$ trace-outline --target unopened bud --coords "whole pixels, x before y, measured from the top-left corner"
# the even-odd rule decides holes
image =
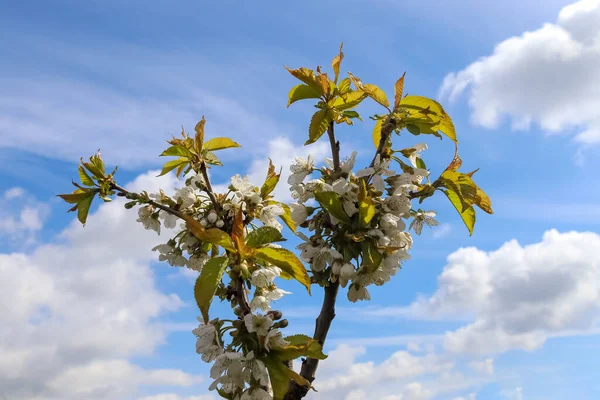
[[[288,325],[289,324],[287,319],[283,319],[273,324],[273,327],[276,328],[286,328]]]
[[[281,319],[282,317],[282,312],[278,310],[273,310],[266,313],[269,315],[273,321],[276,321]]]
[[[215,225],[216,225],[217,228],[222,228],[224,225],[224,221],[222,220],[218,220]]]

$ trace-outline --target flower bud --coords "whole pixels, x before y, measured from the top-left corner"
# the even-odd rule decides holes
[[[224,225],[224,221],[220,219],[215,223],[217,224],[215,224],[217,228],[222,228]]]
[[[267,316],[268,314],[270,316],[272,320],[276,321],[281,319],[282,317],[282,312],[278,310],[275,310],[267,312]]]
[[[201,220],[199,221],[202,226],[205,227],[208,225],[208,221],[204,218],[201,218],[203,219],[199,219]]]
[[[283,319],[273,324],[273,328],[279,329],[280,328],[286,328],[288,325],[289,324],[287,319]]]
[[[206,218],[208,221],[208,222],[212,224],[216,222],[218,218],[218,217],[217,213],[213,210],[211,210]]]
[[[343,265],[340,271],[340,276],[345,279],[347,279],[353,276],[355,272],[354,266],[350,263],[347,263]]]

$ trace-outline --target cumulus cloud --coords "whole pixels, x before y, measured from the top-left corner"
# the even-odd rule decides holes
[[[314,384],[318,391],[312,395],[316,399],[353,400],[373,398],[391,400],[424,400],[440,398],[470,388],[486,380],[479,371],[466,375],[461,371],[462,367],[448,354],[430,352],[430,353],[416,355],[409,351],[396,351],[380,362],[359,360],[366,355],[366,348],[362,346],[352,346],[343,344],[328,353],[329,357],[320,364],[318,378]]]
[[[497,45],[492,54],[481,58],[460,71],[451,73],[446,76],[440,89],[440,96],[455,101],[462,93],[467,93],[473,123],[490,128],[497,127],[504,116],[511,117],[514,130],[528,129],[533,122],[547,132],[554,133],[570,130],[576,131],[575,141],[584,144],[600,143],[600,83],[600,0],[582,0],[561,9],[556,23],[548,23],[539,28],[505,40]]]
[[[451,319],[472,316],[472,322],[455,331],[446,333],[445,348],[455,352],[494,353],[514,349],[534,350],[538,348],[550,337],[588,331],[594,329],[600,316],[600,255],[596,250],[600,244],[600,235],[590,232],[570,232],[562,233],[552,229],[544,234],[541,242],[524,246],[512,239],[497,250],[488,252],[473,248],[462,248],[448,256],[448,262],[438,280],[438,289],[432,296],[419,298],[404,314],[428,318]]]
[[[118,399],[135,392],[139,385],[150,384],[188,386],[198,383],[202,378],[177,370],[146,370],[130,362],[131,357],[151,354],[166,340],[167,328],[160,324],[160,317],[181,307],[182,302],[177,295],[164,293],[155,286],[153,269],[148,266],[155,256],[149,249],[162,240],[154,232],[146,231],[135,221],[136,214],[123,208],[121,198],[111,204],[100,206],[83,229],[75,220],[51,243],[39,246],[27,253],[0,254],[0,318],[3,322],[0,329],[0,386],[6,398],[31,399]],[[160,185],[169,192],[174,183],[172,178],[154,179],[155,171],[140,177],[127,187],[134,190],[142,188],[154,190]]]
[[[5,191],[0,198],[0,244],[5,244],[11,246],[32,245],[35,241],[36,234],[40,232],[50,212],[49,206],[44,202],[39,201],[20,187],[13,187]]]

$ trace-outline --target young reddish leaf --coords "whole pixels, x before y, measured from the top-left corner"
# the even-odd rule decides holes
[[[321,96],[325,93],[320,79],[315,76],[314,71],[303,67],[298,69],[293,70],[285,66],[286,69],[295,77],[309,86],[314,90]]]
[[[194,143],[196,151],[199,155],[201,153],[203,148],[204,142],[204,126],[206,121],[205,120],[204,116],[203,115],[201,121],[198,122],[195,127],[195,131],[196,133]]]
[[[405,76],[406,72],[403,73],[403,74],[398,80],[395,84],[394,89],[394,95],[395,99],[394,104],[394,110],[397,110],[400,104],[402,98],[404,81]]]
[[[339,51],[339,55],[335,56],[332,62],[332,68],[334,71],[335,77],[334,82],[337,84],[340,68],[341,63],[344,57],[344,55],[342,51],[343,43],[341,43],[340,46]]]

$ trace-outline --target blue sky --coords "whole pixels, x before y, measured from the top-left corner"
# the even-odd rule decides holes
[[[394,81],[406,70],[406,92],[439,98],[455,121],[465,170],[480,169],[475,178],[491,197],[495,215],[480,213],[472,238],[446,199],[436,195],[426,207],[437,211],[441,225],[416,238],[411,259],[388,285],[372,290],[370,303],[349,304],[343,295],[326,350],[332,355],[323,365],[318,399],[488,400],[597,399],[600,395],[597,358],[600,308],[600,259],[597,253],[600,194],[596,182],[600,136],[600,0],[564,1],[406,1],[307,1],[291,5],[281,2],[55,1],[51,4],[37,1],[0,2],[0,243],[0,318],[9,323],[0,329],[0,394],[9,399],[102,399],[189,400],[210,399],[206,366],[195,352],[192,330],[198,313],[192,297],[193,275],[157,262],[150,248],[168,239],[145,232],[119,204],[95,206],[85,229],[78,226],[54,194],[68,191],[78,160],[101,148],[106,163],[119,165],[119,181],[133,188],[176,188],[174,178],[153,179],[165,141],[183,125],[189,129],[205,114],[207,135],[234,137],[244,148],[223,152],[224,167],[211,171],[214,181],[224,185],[234,173],[247,173],[256,180],[265,176],[268,156],[287,169],[290,155],[316,154],[321,161],[328,148],[319,144],[303,147],[312,106],[298,103],[286,110],[287,92],[296,83],[283,66],[327,66],[343,40],[345,57],[342,68],[391,92]],[[290,313],[290,330],[311,333],[321,294],[309,298],[298,285],[285,285],[294,295],[280,300],[280,308]],[[338,131],[344,154],[356,149],[363,164],[372,152],[370,120]],[[452,143],[426,138],[430,148],[424,156],[435,177],[451,159]],[[401,136],[407,148],[422,138]],[[360,110],[364,117],[378,110],[368,104]]]

